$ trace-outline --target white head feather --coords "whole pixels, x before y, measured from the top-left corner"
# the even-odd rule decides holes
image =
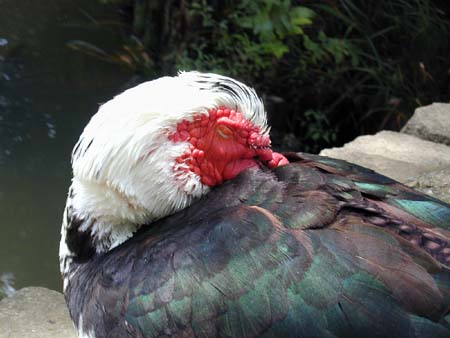
[[[101,106],[84,130],[72,154],[73,180],[67,204],[67,212],[85,221],[79,230],[84,231],[88,228],[99,244],[96,251],[106,251],[122,243],[142,224],[156,220],[188,206],[195,199],[209,192],[209,187],[201,183],[197,175],[187,170],[184,177],[175,178],[174,167],[186,165],[176,163],[176,158],[189,149],[189,142],[172,142],[167,136],[176,129],[176,125],[184,119],[192,121],[194,114],[205,113],[210,109],[221,106],[233,107],[242,113],[244,117],[262,130],[267,131],[266,116],[262,102],[252,89],[239,82],[229,78],[213,74],[204,74],[196,72],[184,72],[175,77],[165,77],[141,84],[124,92]],[[63,236],[60,247],[60,256],[68,255],[69,251],[65,241],[66,229],[69,225],[65,216],[62,232]]]

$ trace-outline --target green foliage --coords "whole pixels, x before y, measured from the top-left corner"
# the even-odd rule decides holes
[[[267,0],[259,2],[251,1],[238,1],[232,10],[219,13],[205,0],[191,2],[188,11],[188,16],[193,23],[191,28],[194,33],[182,54],[175,59],[176,67],[180,69],[198,69],[219,72],[242,78],[253,79],[279,60],[290,50],[287,41],[289,37],[304,35],[303,27],[311,25],[314,12],[306,7],[298,6],[292,6],[291,1]]]
[[[303,115],[303,118],[299,122],[305,131],[304,137],[311,140],[316,143],[322,141],[324,141],[330,144],[336,141],[336,133],[331,126],[329,121],[327,117],[323,112],[311,110],[307,110]]]
[[[436,101],[449,99],[450,82],[449,75],[450,71],[449,12],[439,0],[382,0],[378,1],[350,0],[297,1],[285,0],[222,0],[162,1],[130,0],[132,5],[134,33],[123,51],[114,54],[113,58],[151,78],[175,72],[180,69],[216,72],[240,79],[254,86],[262,93],[279,134],[294,134],[301,143],[302,150],[316,151],[335,142],[344,142],[362,133],[371,133],[383,128],[399,128],[416,107]],[[284,146],[280,140],[278,146]]]

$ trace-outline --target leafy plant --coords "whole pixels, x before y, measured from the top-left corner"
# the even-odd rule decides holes
[[[187,69],[199,69],[219,72],[242,78],[251,79],[262,75],[262,72],[269,68],[280,59],[290,50],[287,41],[289,37],[303,35],[303,28],[311,24],[315,12],[303,6],[293,6],[289,0],[265,0],[260,2],[250,1],[237,1],[232,11],[227,9],[219,13],[205,0],[200,1],[192,1],[188,10],[188,15],[192,23],[191,28],[194,33],[189,38],[189,42],[183,52],[175,61],[176,68]]]
[[[362,133],[371,133],[383,128],[399,129],[417,106],[448,99],[450,94],[450,42],[448,38],[450,31],[449,9],[444,2],[437,0],[384,0],[376,1],[354,0],[261,0],[200,0],[184,1],[126,0],[132,13],[131,32],[123,50],[116,53],[110,53],[110,62],[122,63],[147,77],[174,74],[179,69],[217,72],[240,79],[256,87],[265,99],[271,118],[275,123],[274,132],[280,136],[275,142],[281,148],[288,147],[282,135],[295,135],[304,150],[315,151],[332,144],[345,142]]]

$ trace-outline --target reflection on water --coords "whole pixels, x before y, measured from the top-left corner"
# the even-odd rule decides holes
[[[15,279],[13,274],[11,273],[2,273],[4,274],[0,274],[0,299],[3,297],[7,297],[12,295],[17,291],[14,287]]]
[[[57,289],[61,289],[57,256],[60,232],[60,226],[67,190],[70,183],[70,152],[83,127],[100,104],[119,91],[130,76],[123,70],[68,49],[64,44],[73,39],[82,39],[99,44],[107,49],[117,42],[111,39],[110,29],[87,24],[86,14],[114,20],[114,12],[93,0],[72,1],[66,0],[51,0],[45,2],[31,1],[0,0],[0,57],[0,276],[7,276],[3,285],[9,291],[13,290],[11,283],[15,277],[14,287],[18,288],[29,285],[39,285]]]

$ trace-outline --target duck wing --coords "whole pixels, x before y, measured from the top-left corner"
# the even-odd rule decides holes
[[[69,307],[80,313],[84,319],[82,327],[87,332],[95,328],[95,337],[309,337],[450,337],[450,271],[448,265],[450,241],[450,206],[367,169],[336,160],[312,155],[288,153],[291,164],[271,171],[251,169],[212,191],[189,208],[150,225],[124,244],[82,266],[77,272],[83,279],[72,278],[82,292],[69,298]]]

